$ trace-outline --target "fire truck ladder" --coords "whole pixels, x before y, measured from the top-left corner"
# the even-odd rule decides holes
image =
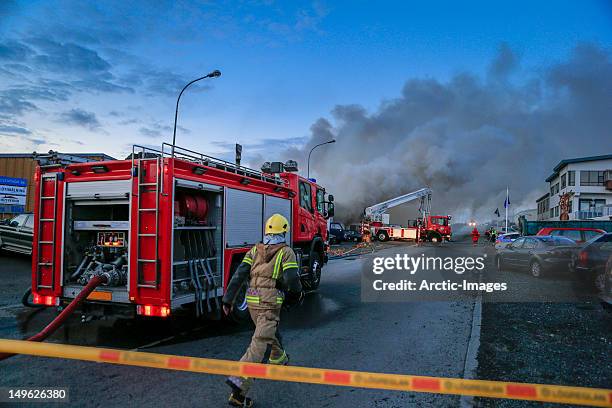
[[[42,174],[39,198],[39,212],[38,229],[37,258],[36,281],[37,289],[46,288],[52,290],[55,278],[55,241],[54,237],[56,229],[57,200],[58,184],[58,172],[51,174]],[[51,271],[51,285],[41,285],[41,267],[49,267]],[[42,240],[43,228],[42,230],[43,223],[52,223],[51,229],[52,233],[51,240]],[[53,195],[49,196],[44,196],[46,180],[53,179]],[[42,250],[46,246],[51,246],[51,261],[49,262],[44,260]],[[48,205],[49,200],[52,200],[53,209],[51,218],[43,218],[43,215],[48,213],[44,210]]]
[[[135,176],[138,184],[137,207],[138,212],[136,229],[139,242],[135,245],[136,253],[138,275],[137,286],[141,288],[152,288],[157,289],[159,284],[159,258],[158,254],[159,228],[159,204],[161,187],[160,182],[163,176],[160,171],[163,158],[159,157],[146,158],[143,151],[142,157],[134,161],[133,167]],[[142,258],[140,251],[141,238],[154,238],[154,258]],[[146,213],[154,213],[155,225],[154,231],[148,230],[145,234],[140,229],[142,220]],[[142,272],[145,264],[153,264],[155,271],[155,280],[144,281]],[[142,196],[145,194],[155,194],[155,207],[142,208]],[[152,177],[147,178],[146,162],[154,162],[154,172],[150,171]],[[148,166],[148,170],[152,170],[152,166]]]
[[[380,221],[381,216],[389,209],[397,206],[417,199],[421,199],[419,210],[424,220],[429,214],[431,209],[431,201],[432,189],[425,187],[413,192],[399,196],[366,208],[364,214],[367,220],[372,221]]]

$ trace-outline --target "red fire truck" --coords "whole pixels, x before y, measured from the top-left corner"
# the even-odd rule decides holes
[[[50,306],[65,304],[76,297],[93,276],[104,275],[105,283],[90,294],[83,306],[84,312],[93,315],[155,316],[166,317],[179,307],[192,308],[197,315],[220,316],[220,300],[233,273],[250,247],[262,240],[264,221],[275,212],[284,215],[291,223],[289,242],[296,252],[303,284],[308,290],[318,288],[322,267],[327,260],[327,218],[333,215],[333,195],[327,195],[323,187],[298,175],[296,161],[267,163],[258,171],[169,144],[163,144],[160,151],[135,145],[131,156],[124,160],[71,164],[48,164],[38,166],[35,175],[36,197],[32,273],[32,290],[34,303]],[[233,313],[236,319],[248,317],[243,289]]]
[[[445,240],[450,241],[452,234],[450,223],[451,216],[430,215],[432,190],[429,188],[423,188],[416,191],[376,204],[365,209],[364,214],[364,230],[380,241],[387,241],[393,239],[399,239],[421,241],[441,242]],[[385,212],[391,208],[417,199],[420,199],[420,205],[419,210],[421,217],[416,220],[409,221],[409,226],[399,226],[389,225],[389,215]]]

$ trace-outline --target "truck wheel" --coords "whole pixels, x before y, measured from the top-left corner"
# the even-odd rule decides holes
[[[429,240],[434,243],[438,243],[442,241],[442,237],[439,234],[435,233],[430,235]]]
[[[316,290],[320,284],[321,276],[321,272],[323,264],[323,258],[322,253],[318,251],[312,250],[309,257],[310,261],[309,271],[309,276],[303,282],[305,289],[310,290]]]
[[[377,233],[377,239],[382,242],[386,242],[389,238],[386,232],[385,231],[381,231]]]
[[[244,323],[250,321],[250,314],[247,306],[246,297],[246,293],[247,285],[245,282],[239,291],[238,291],[233,308],[229,315],[229,317],[233,322],[238,323]]]
[[[539,262],[537,261],[532,261],[530,265],[530,272],[533,277],[537,278],[541,278],[542,276],[542,268]]]

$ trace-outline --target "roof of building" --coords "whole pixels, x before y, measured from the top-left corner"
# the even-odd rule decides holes
[[[100,157],[107,161],[114,160],[118,160],[104,153],[69,153],[57,152],[57,153],[68,156],[75,156],[87,158],[92,157]],[[0,153],[0,158],[33,158],[33,153]]]
[[[539,202],[549,197],[550,195],[551,194],[547,192],[547,193],[542,196],[535,201],[538,202]]]
[[[553,172],[546,180],[546,182],[549,182],[559,175],[560,170],[569,164],[574,163],[587,162],[592,161],[605,160],[612,159],[612,154],[604,155],[583,157],[570,159],[561,160],[558,164],[554,167]]]

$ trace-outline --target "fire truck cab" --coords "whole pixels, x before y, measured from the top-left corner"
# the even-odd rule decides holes
[[[151,316],[166,317],[179,307],[192,308],[197,315],[220,317],[220,300],[232,275],[249,249],[262,240],[264,221],[274,213],[280,213],[290,221],[290,232],[286,242],[296,251],[303,287],[312,290],[319,286],[323,266],[327,260],[327,218],[333,215],[333,196],[327,195],[323,187],[296,174],[297,163],[290,161],[285,164],[276,162],[257,171],[176,146],[163,144],[160,150],[134,146],[131,156],[124,160],[71,164],[49,164],[37,167],[35,175],[36,194],[32,270],[32,290],[35,303],[50,306],[67,303],[77,295],[93,276],[104,275],[106,283],[89,295],[84,305],[84,312],[99,315]],[[248,317],[244,297],[246,284],[234,309],[234,317],[239,319]]]

